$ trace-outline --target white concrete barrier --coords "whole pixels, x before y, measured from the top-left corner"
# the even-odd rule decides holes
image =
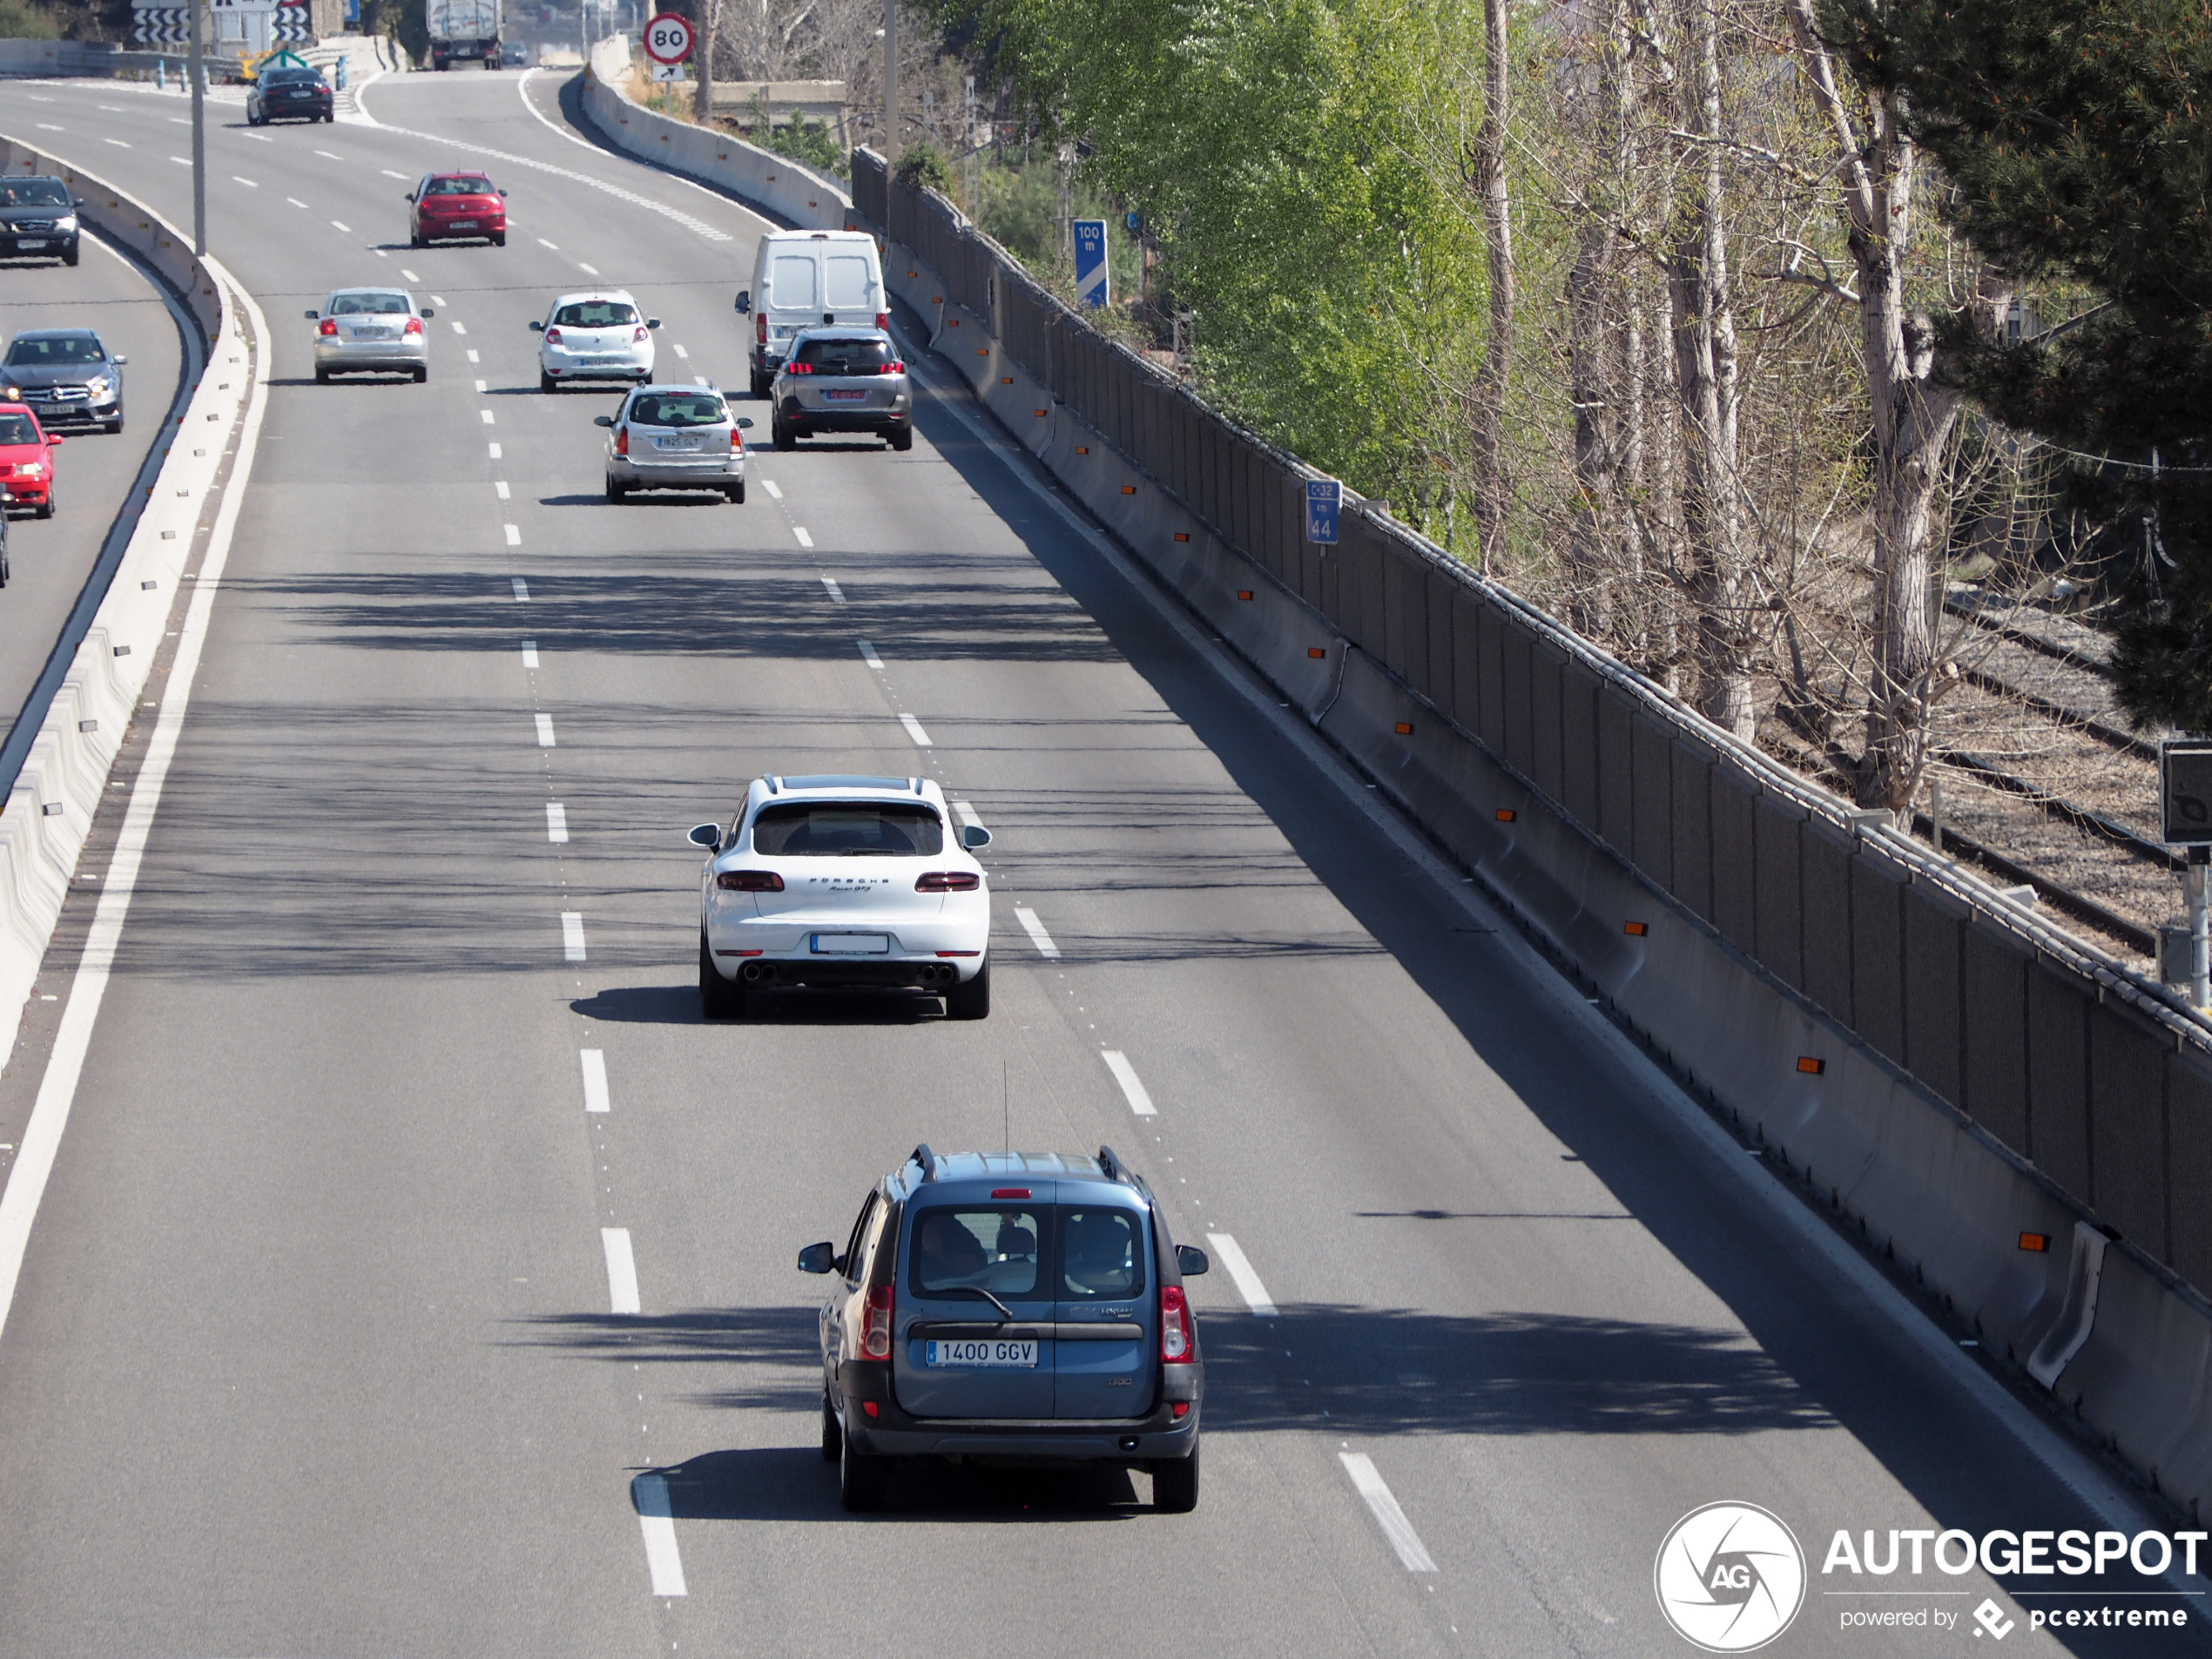
[[[12,1055],[21,1020],[111,770],[155,660],[202,515],[257,370],[254,350],[241,326],[230,278],[214,260],[195,258],[186,235],[111,185],[25,143],[0,134],[0,164],[9,173],[53,173],[64,178],[84,203],[83,217],[159,271],[184,296],[208,342],[205,368],[174,429],[164,428],[165,455],[111,580],[0,809],[0,1055]]]

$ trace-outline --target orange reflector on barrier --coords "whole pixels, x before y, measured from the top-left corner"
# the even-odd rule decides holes
[[[1003,385],[1009,385],[1013,384],[1013,377],[1002,376],[1000,382]]]
[[[1640,937],[1648,935],[1648,924],[1639,921],[1624,921],[1624,934]]]
[[[1175,532],[1173,537],[1174,541],[1177,543],[1186,543],[1190,540],[1188,534],[1184,532]]]
[[[1034,415],[1037,418],[1044,418],[1047,414],[1047,410],[1040,408],[1034,411]]]
[[[982,355],[988,355],[988,347],[980,347],[976,349],[976,354]]]
[[[1121,493],[1126,496],[1136,494],[1136,487],[1132,485],[1125,485],[1121,487]]]
[[[1076,446],[1075,453],[1078,455],[1089,455],[1089,450],[1088,446]]]
[[[1514,808],[1498,808],[1494,815],[1498,822],[1510,823],[1515,821],[1517,814]]]
[[[2048,1253],[2052,1241],[2050,1235],[2041,1233],[2023,1231],[2019,1236],[2019,1247],[2021,1251],[2040,1253]]]
[[[1824,1073],[1825,1063],[1824,1059],[1802,1055],[1797,1062],[1797,1070],[1802,1074],[1817,1076]]]
[[[948,319],[945,325],[949,327],[955,327],[960,326],[960,320],[957,319]]]
[[[1254,596],[1252,590],[1238,590],[1236,597],[1240,601],[1249,602],[1252,600]]]
[[[1413,729],[1410,723],[1400,722],[1396,724],[1394,727],[1395,732],[1400,735],[1410,735]]]
[[[1309,648],[1309,658],[1316,659],[1325,659],[1326,651],[1323,648]]]

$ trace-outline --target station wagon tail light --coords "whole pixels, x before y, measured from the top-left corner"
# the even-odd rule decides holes
[[[954,871],[925,873],[918,877],[915,886],[916,892],[961,892],[976,890],[980,886],[980,878],[973,873]]]
[[[733,425],[730,434],[730,448],[732,453],[741,452],[744,447],[741,434]]]
[[[871,1289],[867,1293],[863,1316],[860,1346],[863,1359],[887,1361],[891,1356],[894,1288],[890,1284]]]
[[[403,334],[418,336],[423,334],[421,320],[418,318],[411,316],[407,320],[403,331]]]
[[[615,440],[615,453],[619,455],[627,455],[629,452],[629,436],[626,426],[617,427]]]
[[[334,319],[326,317],[320,321],[318,331],[320,337],[335,337],[339,332]]]
[[[562,337],[559,327],[549,326],[543,332],[543,338],[548,343],[559,344]]]
[[[1190,1318],[1183,1288],[1170,1285],[1161,1287],[1160,1297],[1161,1359],[1166,1364],[1186,1364],[1194,1361],[1195,1349]]]
[[[751,870],[737,870],[717,873],[716,887],[722,891],[752,892],[779,892],[785,890],[785,884],[780,875],[772,871]]]

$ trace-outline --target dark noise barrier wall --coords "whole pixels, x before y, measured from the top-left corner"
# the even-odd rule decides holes
[[[1170,588],[1253,664],[1627,1022],[1794,1175],[2182,1505],[2212,1501],[2212,1308],[2193,1286],[2212,1283],[2212,1027],[2162,991],[1905,836],[1858,821],[1850,804],[1772,762],[1495,583],[1484,580],[1373,505],[1348,499],[1339,545],[1325,551],[1304,541],[1304,482],[1317,473],[1216,415],[1179,382],[1084,323],[937,194],[888,181],[880,157],[855,156],[854,214],[884,236],[886,277],[993,414]]]

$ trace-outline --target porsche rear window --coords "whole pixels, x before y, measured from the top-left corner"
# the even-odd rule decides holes
[[[754,852],[764,856],[932,856],[944,850],[942,821],[926,806],[896,803],[808,801],[772,804],[763,808],[753,822]]]
[[[27,416],[15,415],[0,415],[0,447],[30,445],[38,442],[34,424]]]
[[[602,300],[574,303],[559,307],[554,318],[556,326],[577,328],[604,328],[635,323],[637,319],[634,307],[624,302]]]

